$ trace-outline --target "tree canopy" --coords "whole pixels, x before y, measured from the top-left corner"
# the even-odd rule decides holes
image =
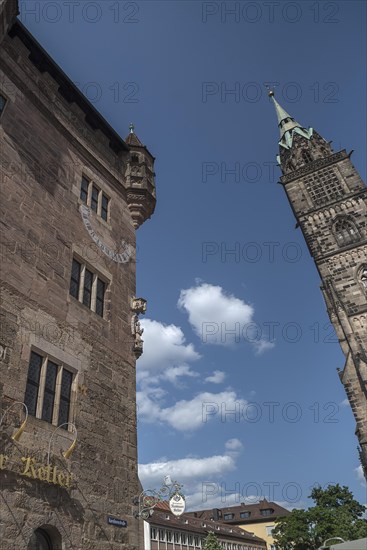
[[[209,533],[205,539],[204,544],[203,550],[222,550],[222,547],[219,542],[215,534],[213,533]]]
[[[287,516],[278,519],[272,534],[274,538],[276,545],[285,550],[316,550],[321,547],[324,541],[333,537],[340,537],[346,541],[367,537],[367,523],[362,517],[367,508],[357,502],[347,487],[337,485],[328,485],[327,489],[313,488],[310,497],[315,502],[315,506],[302,510],[295,509]]]

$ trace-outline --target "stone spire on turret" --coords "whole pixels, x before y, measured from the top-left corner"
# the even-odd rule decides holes
[[[296,121],[294,119],[290,114],[285,111],[277,101],[274,96],[274,91],[270,90],[268,95],[272,99],[276,112],[278,121],[278,125],[280,133],[280,138],[279,145],[289,150],[292,147],[294,134],[297,133],[308,139],[312,138],[313,130],[314,129],[310,128],[308,130]]]

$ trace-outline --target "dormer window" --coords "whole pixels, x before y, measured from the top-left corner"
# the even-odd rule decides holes
[[[245,519],[250,517],[251,516],[251,512],[249,511],[243,511],[245,512],[240,512],[240,518]]]
[[[273,514],[274,513],[274,509],[270,508],[266,509],[264,509],[260,511],[261,515],[264,516],[269,516]]]
[[[234,518],[234,514],[232,513],[226,513],[228,514],[224,514],[223,519],[226,520],[230,520]]]

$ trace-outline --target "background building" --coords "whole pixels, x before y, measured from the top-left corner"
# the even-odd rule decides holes
[[[119,137],[17,19],[17,2],[7,0],[0,5],[1,55],[2,190],[1,194],[2,244],[1,278],[2,282],[0,350],[1,379],[0,396],[2,423],[0,430],[1,510],[0,514],[1,546],[2,550],[50,549],[142,549],[143,533],[134,514],[133,498],[140,492],[137,468],[135,363],[143,348],[138,315],[145,312],[145,300],[135,300],[135,230],[154,212],[155,198],[152,156],[133,133],[133,127],[126,142]],[[26,408],[30,414],[24,425]]]
[[[301,228],[310,252],[314,260],[322,282],[321,287],[329,315],[345,357],[344,370],[338,370],[356,420],[356,433],[360,446],[360,457],[365,476],[367,477],[367,234],[366,230],[367,210],[366,204],[367,188],[350,160],[352,152],[348,153],[344,150],[335,153],[328,142],[311,128],[305,129],[285,111],[274,98],[274,93],[270,92],[276,111],[280,135],[278,160],[283,174],[281,181],[297,221],[297,226]]]
[[[275,550],[274,541],[272,533],[277,518],[283,517],[289,514],[289,511],[273,502],[269,502],[265,499],[255,504],[249,504],[241,503],[241,505],[228,507],[219,509],[206,510],[194,512],[187,514],[197,518],[219,522],[246,530],[246,532],[251,533],[265,541],[267,550]]]
[[[170,512],[168,503],[158,503],[151,517],[145,524],[145,534],[146,542],[144,550],[197,550],[203,548],[205,539],[209,532],[214,532],[224,550],[264,550],[267,548],[266,543],[263,539],[241,528],[234,525],[227,525],[222,521],[216,521],[212,518],[206,517],[196,517],[194,513],[184,513],[181,517],[176,517]]]

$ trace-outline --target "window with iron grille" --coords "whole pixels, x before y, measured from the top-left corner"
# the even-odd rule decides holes
[[[70,422],[73,383],[76,375],[66,366],[51,359],[46,355],[31,350],[24,401],[28,409],[29,414],[50,423],[67,429],[66,423]]]
[[[327,168],[317,171],[316,173],[308,175],[305,179],[305,183],[306,189],[313,203],[317,206],[330,202],[339,198],[344,195],[345,192],[333,169],[334,168]]]
[[[74,258],[72,263],[69,292],[71,296],[72,296],[101,317],[104,317],[105,303],[105,297],[107,286],[107,282],[104,280],[88,266],[78,259]]]
[[[82,176],[80,191],[80,200],[85,204],[90,207],[93,211],[105,221],[107,222],[109,216],[110,198],[96,185],[90,180],[84,176]]]

